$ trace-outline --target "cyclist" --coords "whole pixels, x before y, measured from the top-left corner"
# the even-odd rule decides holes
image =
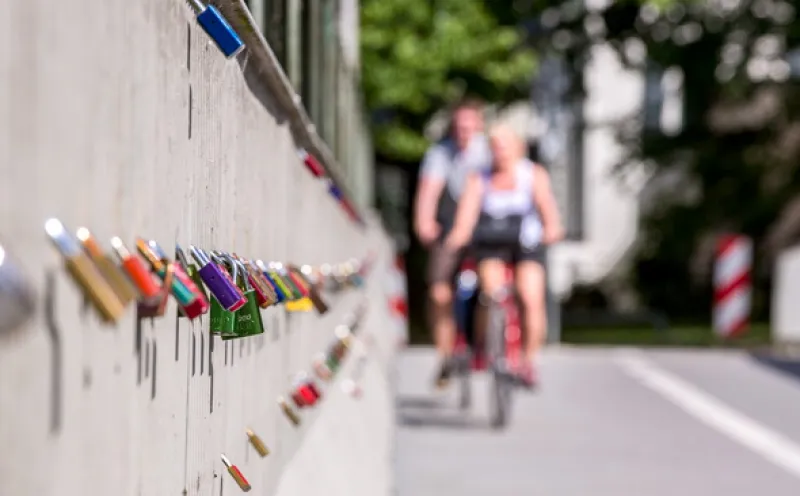
[[[564,234],[547,171],[527,158],[523,141],[508,127],[500,125],[492,128],[490,135],[490,145],[493,156],[492,169],[471,174],[467,180],[457,211],[454,226],[445,242],[445,249],[456,250],[472,242],[471,248],[478,263],[478,273],[482,295],[495,296],[505,283],[505,269],[507,262],[515,265],[515,284],[522,306],[524,318],[526,360],[518,370],[519,377],[526,386],[533,387],[537,384],[536,361],[546,328],[544,253],[543,246],[561,240]],[[476,328],[479,337],[486,325],[485,309],[479,312]]]
[[[444,249],[442,242],[452,226],[458,200],[468,176],[473,170],[490,167],[491,159],[487,138],[483,135],[483,110],[477,101],[467,100],[454,107],[449,135],[441,141],[432,145],[426,153],[421,165],[419,185],[415,196],[414,229],[421,243],[430,250],[427,274],[429,288],[430,314],[434,337],[441,364],[436,380],[436,386],[443,387],[448,383],[453,371],[452,355],[455,342],[456,326],[453,314],[453,294],[452,283],[460,258],[460,250],[451,251]]]

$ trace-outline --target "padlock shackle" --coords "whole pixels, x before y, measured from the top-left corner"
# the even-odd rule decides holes
[[[202,267],[211,263],[211,261],[207,254],[204,253],[202,249],[198,248],[191,244],[189,248],[192,256],[198,264]]]
[[[176,258],[180,264],[184,266],[187,270],[190,264],[190,263],[185,253],[180,245],[176,244],[175,252],[176,254]]]
[[[197,14],[201,13],[202,12],[206,9],[206,6],[202,4],[199,0],[188,0],[188,2],[193,11]]]
[[[247,276],[247,270],[243,262],[239,260],[234,260],[234,262],[238,268],[240,277],[242,281],[245,291],[253,291],[254,289]],[[238,285],[238,281],[235,281]]]
[[[153,252],[151,248],[144,239],[140,238],[136,238],[135,244],[140,254],[146,259],[153,269],[157,272],[164,270],[164,265],[160,258]]]
[[[225,266],[226,264],[225,263],[217,253],[216,251],[211,251],[208,255],[211,261],[218,265],[220,265]]]
[[[167,262],[169,261],[169,259],[164,251],[156,241],[151,239],[146,242],[151,251],[161,260]]]
[[[60,220],[53,218],[46,220],[45,227],[45,231],[54,243],[63,256],[68,257],[72,257],[82,254],[82,249],[76,239],[69,234]]]
[[[225,266],[228,267],[231,278],[236,285],[239,275],[239,268],[236,261],[229,254],[222,252],[216,252],[218,256],[222,261]]]

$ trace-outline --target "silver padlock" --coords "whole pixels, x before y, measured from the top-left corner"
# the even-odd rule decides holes
[[[33,314],[35,310],[35,298],[34,293],[18,262],[11,257],[5,246],[0,245],[0,334],[9,332],[22,326]]]

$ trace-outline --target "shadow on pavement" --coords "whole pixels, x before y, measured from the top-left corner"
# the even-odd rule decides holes
[[[396,400],[396,407],[398,410],[419,408],[420,409],[442,409],[450,407],[443,398],[439,398],[427,396],[419,396],[399,395]]]
[[[773,353],[762,351],[755,351],[750,353],[751,358],[760,364],[774,369],[787,375],[796,380],[800,380],[800,358],[780,356]]]
[[[397,421],[400,426],[412,428],[433,428],[454,429],[491,430],[488,422],[484,419],[474,417],[467,411],[461,411],[454,404],[450,404],[445,398],[441,398],[426,396],[406,396],[400,395],[396,401]]]

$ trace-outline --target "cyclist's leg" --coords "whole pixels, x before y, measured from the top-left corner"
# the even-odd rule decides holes
[[[524,321],[526,354],[529,361],[535,362],[545,337],[546,323],[545,285],[546,281],[543,263],[543,252],[540,248],[529,252],[522,251],[518,254],[515,273],[516,288],[522,305]]]
[[[488,324],[488,310],[491,302],[490,298],[498,294],[505,284],[505,268],[510,259],[511,255],[508,250],[489,248],[476,249],[476,256],[478,263],[478,275],[481,295],[476,309],[475,324],[475,339],[479,349],[483,349],[483,345],[485,341],[485,330]]]
[[[432,248],[429,258],[428,274],[430,307],[429,311],[430,319],[437,351],[442,362],[442,366],[437,378],[437,382],[440,387],[445,385],[451,373],[451,358],[455,342],[456,330],[456,325],[453,313],[453,294],[452,281],[459,259],[459,254],[448,251],[438,243]]]

